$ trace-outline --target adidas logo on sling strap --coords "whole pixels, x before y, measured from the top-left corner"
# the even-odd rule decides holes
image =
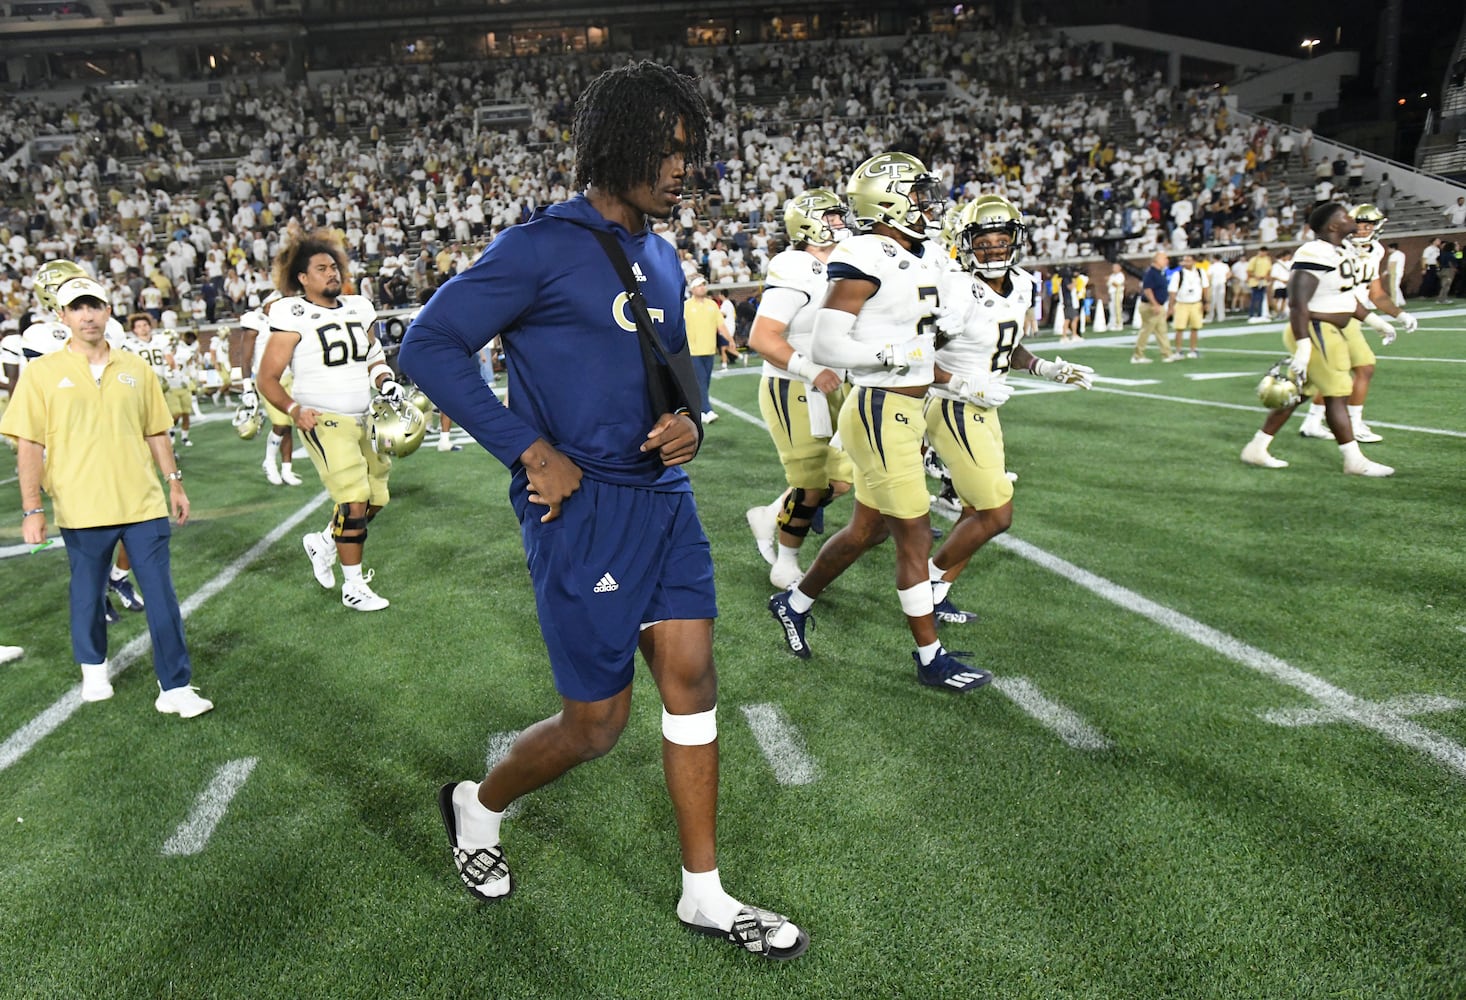
[[[606,593],[613,592],[619,589],[619,585],[608,571],[600,579],[594,587],[594,593]]]

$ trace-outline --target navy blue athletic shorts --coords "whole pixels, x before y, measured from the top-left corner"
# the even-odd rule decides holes
[[[641,626],[659,621],[713,619],[717,612],[710,544],[701,526],[692,492],[661,492],[582,479],[580,488],[565,501],[556,520],[540,523],[547,507],[529,502],[522,472],[511,486],[511,498],[519,521],[541,627],[558,693],[572,701],[595,702],[614,696],[632,682]]]

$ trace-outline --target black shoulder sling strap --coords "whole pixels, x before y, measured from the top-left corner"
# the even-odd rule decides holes
[[[601,245],[627,291],[629,304],[636,324],[647,383],[656,415],[685,411],[697,427],[700,443],[704,434],[701,417],[706,404],[701,395],[687,348],[677,352],[669,352],[656,332],[645,302],[626,256],[614,234],[603,229],[589,229]]]

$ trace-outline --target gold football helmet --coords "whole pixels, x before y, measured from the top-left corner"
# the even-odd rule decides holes
[[[1352,207],[1348,213],[1349,217],[1354,220],[1359,227],[1370,226],[1369,232],[1365,233],[1357,230],[1350,238],[1353,242],[1364,243],[1378,237],[1387,218],[1377,206],[1368,203],[1364,203]]]
[[[422,444],[427,428],[427,422],[422,412],[408,402],[396,405],[384,397],[378,396],[372,402],[370,412],[372,446],[378,454],[401,458],[411,454]]]
[[[938,223],[945,202],[937,175],[929,172],[920,160],[903,152],[886,152],[870,158],[858,166],[847,183],[846,196],[857,223],[864,229],[882,222],[918,242],[928,238],[927,223]]]
[[[846,210],[838,195],[826,188],[812,188],[786,202],[783,216],[786,233],[791,243],[804,243],[815,246],[830,246],[838,241],[837,228],[830,225],[826,217],[832,214],[839,215],[843,221]]]
[[[978,197],[962,209],[957,245],[959,262],[964,269],[989,278],[1000,278],[1015,266],[1019,258],[1027,231],[1016,208],[1005,198],[999,195],[990,194]],[[972,244],[979,237],[994,233],[1006,235],[1009,242],[1000,259],[993,259],[995,253],[999,252],[997,247],[976,247]]]
[[[88,273],[73,261],[65,259],[47,261],[37,271],[34,278],[34,289],[37,300],[45,309],[55,312],[59,309],[55,296],[56,290],[65,282],[77,277],[89,277]]]
[[[266,413],[257,405],[252,407],[241,404],[237,409],[232,419],[232,424],[239,437],[244,440],[250,440],[256,437],[266,422]]]
[[[408,402],[425,416],[429,414],[433,408],[433,404],[427,395],[420,388],[413,386],[408,386]]]
[[[1298,403],[1303,399],[1303,387],[1290,370],[1290,357],[1285,357],[1268,369],[1257,386],[1257,392],[1260,402],[1269,409],[1282,409]]]
[[[940,234],[940,241],[952,257],[956,257],[958,249],[957,243],[961,228],[960,218],[964,206],[953,204],[948,206],[943,216]]]

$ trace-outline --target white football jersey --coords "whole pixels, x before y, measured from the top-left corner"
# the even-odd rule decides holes
[[[121,348],[143,358],[160,378],[168,380],[172,370],[167,359],[172,352],[172,345],[166,336],[156,330],[146,342],[130,332],[125,333]]]
[[[850,381],[855,385],[885,388],[931,384],[934,365],[934,320],[939,301],[938,281],[945,268],[939,245],[919,245],[925,252],[919,257],[888,237],[875,234],[860,234],[839,243],[826,267],[831,280],[854,278],[876,282],[877,290],[863,305],[849,334],[857,342],[878,347],[889,344],[901,344],[919,337],[925,359],[911,365],[903,375],[883,366],[849,370]]]
[[[19,337],[20,358],[19,363],[22,369],[30,358],[59,351],[71,337],[71,330],[61,322],[31,323]]]
[[[811,357],[814,321],[826,293],[828,282],[825,263],[806,250],[787,249],[770,260],[765,284],[767,288],[779,288],[790,289],[804,296],[805,302],[789,321],[784,336],[792,348],[806,358]],[[764,360],[762,376],[788,379],[805,383],[806,379]],[[843,376],[843,372],[836,368],[836,373]]]
[[[189,384],[196,376],[196,368],[198,360],[197,344],[190,345],[180,339],[175,345],[173,353],[175,366],[170,372],[168,377],[170,387],[179,388]]]
[[[1374,307],[1369,298],[1369,286],[1377,278],[1382,277],[1382,267],[1385,255],[1385,248],[1378,240],[1372,239],[1366,242],[1352,244],[1357,264],[1357,284],[1355,291],[1359,301],[1372,309]]]
[[[1319,313],[1354,313],[1358,301],[1354,292],[1358,279],[1356,258],[1352,250],[1332,244],[1322,239],[1314,239],[1300,247],[1293,257],[1293,271],[1307,271],[1315,276],[1319,283],[1308,303],[1309,311]]]
[[[367,359],[376,311],[370,300],[358,295],[341,295],[335,308],[320,306],[299,295],[280,299],[270,306],[268,314],[271,329],[297,333],[300,337],[291,361],[294,380],[292,395],[304,407],[351,415],[364,415],[370,407],[372,394]]]
[[[1037,279],[1025,270],[1015,267],[1009,273],[1004,292],[996,291],[984,280],[964,271],[951,275],[942,286],[943,299],[949,308],[960,311],[964,321],[962,333],[941,344],[936,350],[936,363],[950,374],[1005,383],[1013,351],[1021,339]],[[935,383],[929,388],[932,395],[955,400],[960,399],[945,384]]]

